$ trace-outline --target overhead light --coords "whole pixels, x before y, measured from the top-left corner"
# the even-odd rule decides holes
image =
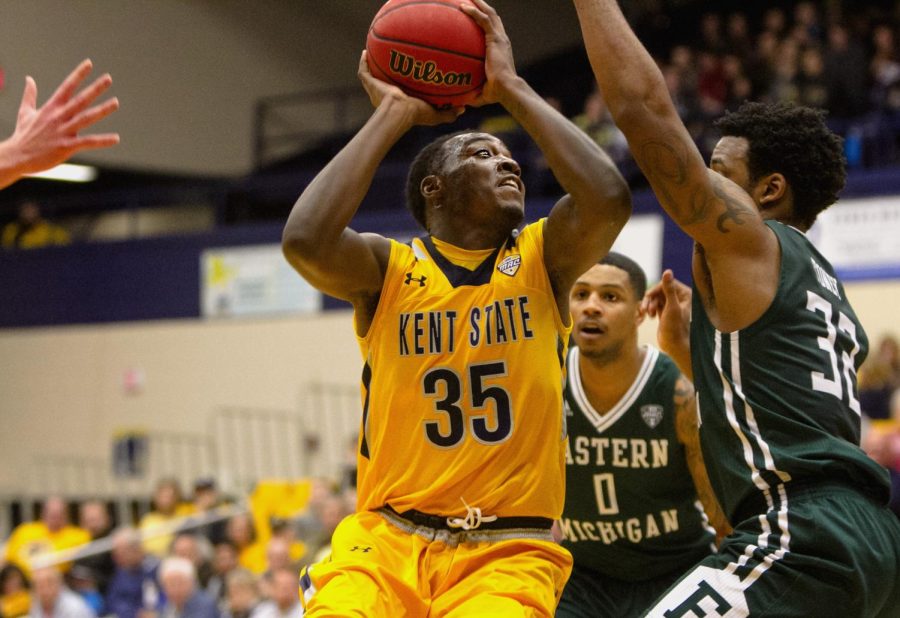
[[[92,166],[64,163],[42,172],[27,175],[28,177],[71,182],[89,182],[95,180],[98,174],[97,168]]]

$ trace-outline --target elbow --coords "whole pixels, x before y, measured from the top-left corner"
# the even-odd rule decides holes
[[[610,218],[623,228],[625,224],[629,219],[633,210],[633,206],[631,194],[627,184],[623,179],[622,184],[608,197],[607,202],[609,204]]]
[[[604,210],[611,221],[619,222],[623,225],[630,217],[633,209],[632,196],[627,182],[617,169],[613,168],[612,173],[602,180],[602,184],[594,195],[599,195],[605,206]]]
[[[283,253],[286,259],[292,264],[302,263],[313,259],[315,254],[316,244],[313,240],[312,236],[303,229],[297,226],[293,226],[289,223],[283,231],[281,244]]]
[[[610,113],[616,125],[627,137],[631,128],[646,125],[648,117],[666,117],[674,112],[674,106],[666,90],[662,92],[646,92],[641,95],[623,101],[614,108],[610,106]]]

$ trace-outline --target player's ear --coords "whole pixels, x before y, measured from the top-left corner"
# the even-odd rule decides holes
[[[639,300],[636,306],[635,323],[638,327],[642,324],[646,317],[646,312],[642,302]]]
[[[754,190],[757,195],[757,202],[763,210],[778,205],[788,193],[788,186],[786,178],[781,173],[773,173],[764,176],[759,180]]]
[[[425,198],[429,200],[439,197],[440,194],[443,188],[442,180],[436,175],[428,175],[421,180],[420,187],[420,191]]]

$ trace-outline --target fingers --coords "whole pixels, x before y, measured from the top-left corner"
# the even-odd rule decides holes
[[[37,94],[37,87],[34,79],[30,76],[26,76],[26,82],[19,110],[19,115],[34,109],[36,108]]]
[[[367,60],[367,52],[364,48],[361,53],[360,60],[358,66],[358,75],[362,76],[361,75],[365,73],[370,73]]]
[[[68,101],[77,89],[79,85],[87,76],[91,71],[93,67],[92,63],[89,59],[85,59],[71,72],[55,91],[48,102],[62,103]]]
[[[84,150],[104,148],[116,145],[120,143],[120,137],[118,133],[108,133],[104,134],[90,135],[74,137],[67,141],[64,147],[72,153]]]
[[[104,92],[109,88],[112,83],[112,77],[107,73],[94,80],[90,85],[75,96],[64,105],[60,113],[62,118],[68,118],[84,110]]]
[[[108,116],[119,108],[119,100],[114,97],[101,104],[90,108],[74,117],[63,126],[63,133],[75,133],[99,121]]]
[[[460,5],[460,9],[471,18],[487,33],[493,29],[492,23],[488,12],[494,10],[486,4],[477,0],[472,0],[472,4],[464,2]]]

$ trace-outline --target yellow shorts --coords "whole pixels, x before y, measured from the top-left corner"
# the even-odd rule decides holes
[[[572,566],[571,554],[551,540],[549,530],[523,529],[452,531],[418,526],[388,511],[357,513],[344,519],[333,534],[331,555],[321,562],[308,566],[301,574],[301,598],[306,609],[305,618],[344,617],[377,618],[464,618],[552,617]]]

